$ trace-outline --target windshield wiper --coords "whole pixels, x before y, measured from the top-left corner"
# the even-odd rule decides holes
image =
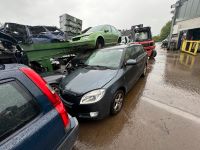
[[[81,67],[87,67],[88,65],[84,63],[80,62],[75,64],[78,66]]]
[[[113,68],[105,66],[95,65],[89,66],[89,65],[87,66],[92,67],[104,69],[113,69]]]

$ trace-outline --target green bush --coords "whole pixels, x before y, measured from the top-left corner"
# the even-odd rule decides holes
[[[157,36],[153,36],[153,40],[156,42],[159,42],[160,40],[160,36],[158,34]]]

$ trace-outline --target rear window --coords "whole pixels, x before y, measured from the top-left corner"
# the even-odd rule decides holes
[[[136,33],[136,41],[141,41],[148,40],[149,39],[148,32],[138,32],[140,33]]]
[[[34,99],[26,89],[19,83],[15,81],[11,81],[4,83],[0,83],[0,104],[1,102],[0,109],[0,141],[1,141],[10,135],[30,121],[38,115],[39,111],[38,107],[34,100]]]

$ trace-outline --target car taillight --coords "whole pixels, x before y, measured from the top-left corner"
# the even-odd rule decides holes
[[[64,127],[66,128],[70,125],[69,123],[69,119],[67,113],[63,104],[60,98],[57,93],[53,90],[52,89],[46,82],[43,78],[34,71],[32,69],[25,67],[20,68],[20,70],[37,85],[40,89],[48,98],[55,108],[59,114],[62,119],[63,123],[64,123]]]

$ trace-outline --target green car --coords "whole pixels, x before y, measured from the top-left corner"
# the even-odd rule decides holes
[[[102,47],[110,45],[114,45],[121,42],[121,33],[114,27],[110,25],[101,25],[90,28],[86,33],[85,31],[85,33],[72,38],[72,43],[73,47],[79,48],[96,49],[102,48]]]

